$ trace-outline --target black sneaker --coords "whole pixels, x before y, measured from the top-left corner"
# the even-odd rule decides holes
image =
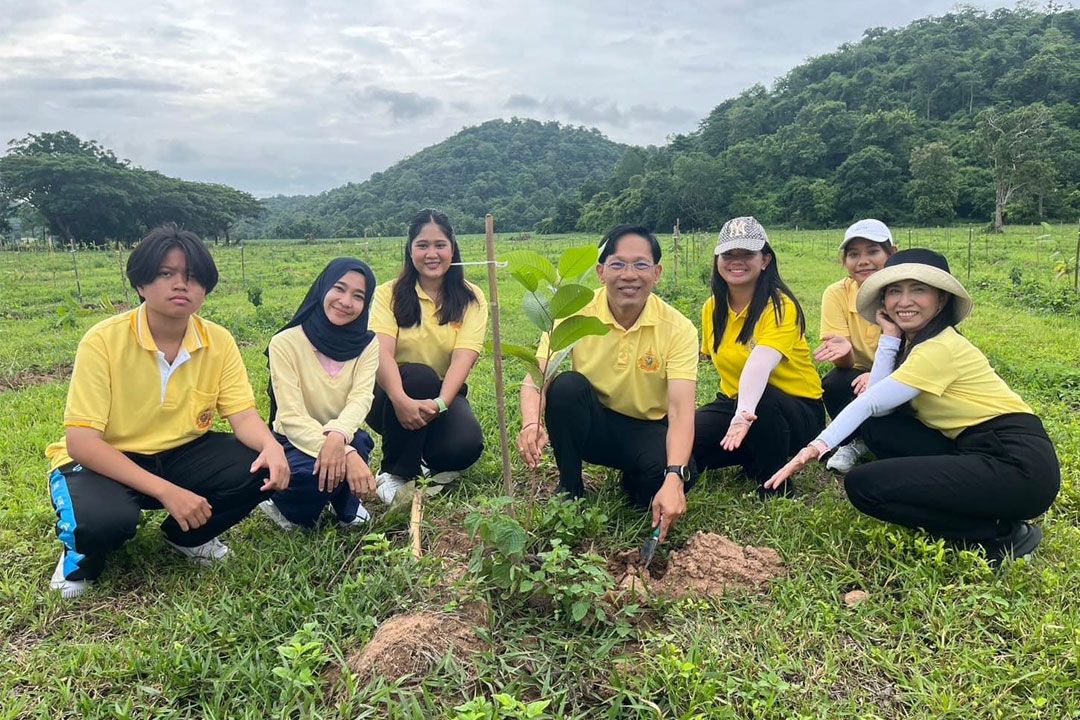
[[[583,484],[575,488],[569,488],[560,482],[555,491],[555,496],[571,501],[583,498],[585,494]]]
[[[1007,559],[1028,559],[1040,543],[1043,537],[1043,531],[1038,527],[1026,522],[1020,522],[1006,537],[1002,538],[995,547],[987,549],[987,560],[991,567],[998,567]]]

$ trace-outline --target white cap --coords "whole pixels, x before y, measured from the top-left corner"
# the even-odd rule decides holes
[[[761,250],[769,240],[762,225],[753,216],[744,216],[728,220],[720,230],[714,254],[718,256],[723,253],[731,250],[740,249],[757,252]]]
[[[895,247],[891,232],[883,222],[875,219],[863,219],[853,224],[846,230],[843,241],[839,249],[843,252],[850,239],[864,239],[878,243],[886,243]]]

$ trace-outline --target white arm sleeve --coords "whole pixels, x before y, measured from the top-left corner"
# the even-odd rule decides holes
[[[765,346],[757,346],[751,352],[740,374],[737,401],[736,417],[740,417],[743,411],[754,414],[758,403],[766,387],[771,373],[781,361],[783,356],[778,350]]]
[[[886,415],[899,406],[917,397],[921,391],[894,379],[887,377],[874,385],[844,408],[839,414],[816,439],[826,444],[829,450],[833,449],[860,426],[869,417]]]
[[[878,347],[875,356],[868,385],[873,385],[877,382],[889,376],[895,369],[895,360],[900,347],[900,339],[892,336],[882,335],[879,339]]]

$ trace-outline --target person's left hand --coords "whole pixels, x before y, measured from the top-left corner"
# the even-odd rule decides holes
[[[274,440],[269,440],[250,467],[249,472],[254,473],[261,469],[265,468],[269,470],[269,476],[261,487],[262,492],[283,490],[287,488],[289,484],[291,473],[288,462],[285,456],[285,452],[281,444]]]
[[[313,470],[317,479],[319,492],[333,492],[341,481],[345,479],[346,469],[345,437],[339,432],[328,432],[325,436],[323,445],[315,461]]]
[[[651,503],[652,517],[652,527],[656,528],[659,524],[661,530],[659,539],[662,543],[665,539],[668,531],[686,512],[687,507],[685,493],[682,480],[669,473],[660,489],[654,496]]]
[[[824,335],[822,338],[822,343],[814,350],[813,355],[814,359],[820,362],[832,362],[845,357],[852,352],[852,346],[850,340],[846,337],[834,335]]]
[[[851,384],[853,391],[856,396],[863,394],[869,388],[870,372],[865,372],[856,377],[855,379]]]
[[[757,416],[747,411],[737,411],[730,422],[727,432],[720,442],[721,447],[725,450],[731,452],[739,448],[749,431],[751,425],[757,418]]]
[[[762,485],[765,490],[773,490],[781,485],[810,462],[819,459],[823,453],[818,444],[812,442],[799,451],[794,457]]]
[[[346,455],[346,471],[345,478],[349,485],[351,492],[359,499],[363,500],[374,496],[376,487],[374,476],[368,465],[358,453],[354,452]]]

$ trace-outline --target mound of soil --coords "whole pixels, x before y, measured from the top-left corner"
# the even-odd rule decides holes
[[[347,664],[362,680],[377,674],[389,680],[396,680],[406,675],[420,675],[430,670],[442,658],[451,653],[465,661],[474,653],[484,650],[486,646],[469,623],[461,617],[439,613],[422,612],[394,616],[382,623],[371,640],[365,647],[349,656]]]
[[[737,545],[727,538],[713,533],[697,532],[689,541],[685,548],[672,552],[666,564],[656,557],[645,575],[638,566],[638,551],[627,551],[614,556],[608,563],[621,591],[627,591],[635,599],[645,599],[650,593],[679,598],[689,595],[719,596],[731,590],[761,591],[774,578],[787,571],[776,551],[770,548]]]

